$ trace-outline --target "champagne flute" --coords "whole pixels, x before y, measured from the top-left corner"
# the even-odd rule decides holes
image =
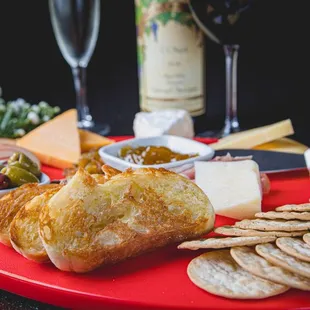
[[[99,124],[94,122],[89,110],[87,102],[86,83],[86,69],[95,47],[98,36],[100,21],[100,0],[49,0],[49,7],[51,20],[53,29],[58,45],[63,56],[72,69],[74,83],[76,94],[76,103],[78,115],[78,127],[96,132],[104,135],[109,132],[109,126],[105,124]]]
[[[226,67],[226,109],[225,124],[222,130],[218,133],[214,131],[210,131],[204,134],[205,136],[222,137],[226,136],[232,133],[239,132],[240,128],[237,113],[237,61],[240,44],[244,39],[246,34],[249,30],[246,23],[246,17],[250,7],[252,0],[189,0],[190,9],[197,24],[207,36],[210,39],[216,43],[222,45],[224,50]]]

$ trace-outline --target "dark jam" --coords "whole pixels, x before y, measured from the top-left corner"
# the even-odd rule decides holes
[[[137,164],[142,165],[151,165],[168,163],[183,160],[194,157],[198,156],[198,154],[183,154],[175,152],[168,148],[163,146],[142,146],[134,148],[126,146],[121,149],[118,156],[128,162]]]

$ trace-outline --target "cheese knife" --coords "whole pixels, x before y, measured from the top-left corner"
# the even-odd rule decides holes
[[[225,156],[228,152],[232,157],[241,156],[252,156],[252,159],[258,163],[261,172],[272,173],[282,172],[289,171],[305,169],[310,169],[310,148],[303,154],[299,154],[284,152],[270,151],[264,150],[242,149],[223,149],[221,150],[216,150],[214,156]]]

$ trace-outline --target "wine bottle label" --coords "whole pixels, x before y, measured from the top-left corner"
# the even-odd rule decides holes
[[[177,108],[188,110],[194,117],[205,113],[204,82],[204,52],[203,35],[194,22],[188,7],[187,1],[181,0],[152,0],[146,1],[140,0],[136,0],[136,9],[138,48],[138,56],[140,100],[140,106],[143,111],[151,111],[160,109]]]

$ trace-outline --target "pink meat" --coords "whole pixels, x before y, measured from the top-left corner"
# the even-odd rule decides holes
[[[228,162],[235,161],[250,160],[254,157],[252,156],[239,156],[233,157],[229,154],[231,153],[228,153],[224,156],[218,156],[214,157],[211,161],[215,161]]]

